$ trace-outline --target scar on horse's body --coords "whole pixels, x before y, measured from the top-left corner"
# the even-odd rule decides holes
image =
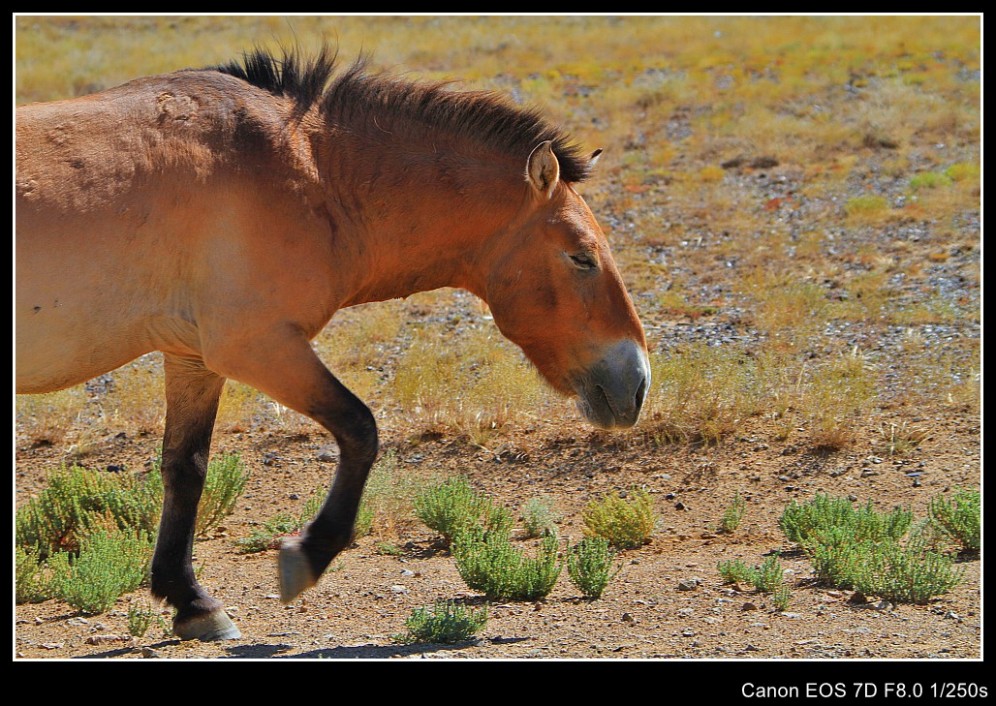
[[[237,379],[313,419],[334,435],[341,459],[326,501],[314,521],[279,553],[281,596],[287,602],[315,584],[333,557],[348,545],[364,483],[378,449],[376,424],[369,410],[317,358],[309,343],[340,308],[446,286],[465,288],[486,301],[501,332],[522,349],[556,391],[577,396],[584,416],[599,427],[630,427],[638,418],[650,377],[644,333],[601,230],[576,188],[595,162],[535,112],[520,109],[493,93],[448,91],[442,85],[414,83],[367,72],[361,62],[337,71],[332,53],[325,49],[312,60],[255,52],[240,63],[140,79],[87,97],[18,108],[16,123],[16,363],[18,392],[46,392],[78,384],[155,349],[164,352],[167,410],[163,447],[164,506],[152,565],[151,590],[175,608],[175,634],[203,640],[238,637],[239,630],[194,576],[191,559],[196,509],[202,492],[215,416],[225,378]]]

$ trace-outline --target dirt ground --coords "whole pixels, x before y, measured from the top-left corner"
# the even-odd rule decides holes
[[[486,451],[452,439],[401,441],[392,433],[384,443],[413,474],[464,472],[475,487],[508,504],[536,495],[552,500],[562,515],[560,534],[576,542],[581,536],[580,512],[588,498],[638,484],[648,487],[662,516],[661,527],[647,546],[622,554],[623,568],[599,601],[584,601],[564,574],[546,601],[490,605],[488,623],[476,641],[452,646],[404,646],[394,640],[412,610],[443,598],[461,598],[478,605],[483,599],[463,585],[451,557],[428,528],[416,524],[395,529],[400,556],[380,553],[377,538],[369,535],[339,557],[317,586],[286,607],[278,600],[274,551],[240,554],[232,540],[250,534],[255,524],[279,512],[297,509],[309,492],[328,476],[335,464],[317,460],[330,442],[318,429],[282,438],[265,433],[220,434],[215,450],[240,451],[252,474],[245,494],[221,531],[195,545],[201,581],[223,601],[244,635],[238,640],[214,643],[180,642],[154,627],[141,639],[128,637],[127,614],[129,596],[106,614],[86,618],[58,601],[16,607],[16,656],[20,658],[195,658],[672,659],[676,658],[923,659],[978,659],[981,655],[980,560],[963,562],[964,581],[948,594],[924,606],[851,602],[852,592],[813,586],[810,562],[788,545],[776,526],[782,508],[792,499],[803,502],[817,492],[874,499],[877,506],[909,505],[921,517],[930,498],[950,488],[971,485],[979,467],[976,432],[952,419],[918,455],[897,460],[870,457],[871,438],[851,451],[821,457],[747,433],[726,444],[711,448],[666,447],[655,450],[634,442],[620,443],[608,434],[539,422],[512,445]],[[722,584],[716,562],[737,558],[754,564],[778,549],[793,593],[788,611],[776,612],[768,596]],[[153,445],[149,438],[112,438],[86,465],[140,465]],[[749,499],[743,525],[731,535],[714,531],[736,491]],[[59,449],[44,447],[18,450],[18,468],[42,469],[58,459]],[[906,470],[922,460],[930,466],[917,488]]]
[[[650,490],[661,518],[657,532],[646,546],[621,553],[622,570],[598,601],[583,600],[564,572],[551,594],[542,602],[489,604],[487,625],[474,640],[454,645],[404,645],[395,640],[413,609],[447,598],[483,606],[483,597],[463,584],[451,556],[431,530],[412,520],[362,538],[339,557],[317,585],[288,606],[279,601],[275,549],[244,555],[234,543],[280,512],[299,512],[313,489],[330,481],[336,458],[333,440],[313,423],[223,428],[214,435],[213,452],[239,452],[251,474],[247,489],[223,527],[194,546],[199,578],[223,603],[242,633],[241,639],[213,643],[181,642],[154,625],[142,638],[128,636],[128,605],[150,600],[146,589],[124,597],[108,613],[88,617],[55,600],[13,607],[13,652],[16,661],[115,660],[551,660],[701,664],[716,661],[751,665],[788,660],[842,670],[842,662],[880,665],[879,677],[896,662],[924,661],[921,674],[961,675],[965,661],[974,669],[983,655],[982,561],[977,557],[959,562],[964,580],[949,593],[923,605],[891,604],[815,584],[811,563],[788,543],[777,525],[789,501],[806,502],[819,492],[886,509],[907,505],[922,519],[932,498],[963,487],[981,486],[981,422],[977,409],[941,403],[914,410],[894,400],[888,418],[914,420],[930,432],[914,450],[894,455],[882,452],[882,422],[887,413],[857,423],[854,442],[829,453],[811,447],[802,433],[782,441],[768,415],[742,420],[737,431],[718,445],[656,444],[638,435],[595,432],[566,403],[548,418],[517,419],[486,449],[456,434],[430,434],[402,409],[378,408],[383,453],[393,453],[404,472],[423,478],[462,472],[476,489],[515,510],[528,497],[547,498],[560,513],[559,534],[565,543],[582,537],[581,511],[591,498],[640,485]],[[935,232],[930,224],[878,230],[876,249],[902,240],[902,263],[927,262],[923,275],[960,283],[951,295],[979,303],[980,278],[960,277],[979,268],[980,245],[978,213],[952,235]],[[65,458],[66,448],[18,422],[15,439],[17,504],[43,488],[45,476]],[[90,469],[141,469],[154,457],[159,439],[127,428],[109,428],[80,462]],[[722,582],[716,563],[734,558],[756,565],[778,550],[792,596],[787,610],[778,611],[768,596]],[[738,325],[731,306],[694,320],[641,310],[653,350]],[[708,283],[728,284],[738,274],[723,257],[710,257],[706,241],[693,266],[683,245],[666,248],[669,264],[695,269],[696,301],[709,302]],[[780,196],[779,179],[795,179],[788,168],[726,179],[731,189],[756,189],[759,204]],[[742,527],[729,535],[716,531],[722,515],[738,492],[748,500]],[[880,361],[899,349],[891,331],[875,330],[860,340],[863,348],[879,346]],[[896,289],[911,300],[928,294],[910,278]],[[978,322],[951,324],[955,336],[979,337]],[[951,333],[942,326],[925,326],[923,336],[931,345]],[[661,254],[637,243],[626,261]],[[841,231],[839,249],[854,253],[860,245]],[[680,679],[655,686],[661,697],[680,687]],[[902,360],[897,359],[893,390],[904,387]],[[593,210],[608,222],[610,209],[600,202]],[[618,193],[619,184],[604,183],[604,194]],[[951,242],[978,244],[952,251]],[[952,255],[928,262],[939,250]],[[797,212],[807,216],[801,195]],[[792,668],[780,680],[796,678]]]

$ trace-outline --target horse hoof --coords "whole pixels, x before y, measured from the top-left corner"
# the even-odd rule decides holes
[[[300,540],[296,538],[288,538],[283,540],[278,560],[278,564],[281,601],[286,604],[292,601],[300,594],[317,583],[317,578],[313,573],[307,558],[300,545]]]
[[[197,639],[204,642],[220,640],[237,639],[241,637],[241,632],[221,608],[210,613],[189,618],[179,623],[174,622],[173,633],[182,640]]]

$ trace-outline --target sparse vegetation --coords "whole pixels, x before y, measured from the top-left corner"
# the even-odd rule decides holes
[[[594,599],[600,598],[606,587],[621,570],[622,564],[613,566],[615,554],[610,548],[608,540],[602,537],[586,537],[569,549],[566,562],[571,583],[587,598]]]
[[[720,524],[720,530],[727,533],[732,533],[738,529],[743,518],[746,507],[746,501],[738,492],[729,506],[724,511]]]
[[[935,526],[947,537],[958,545],[963,552],[979,552],[981,548],[981,491],[961,489],[955,492],[949,500],[940,495],[932,499],[929,506],[929,515]]]
[[[874,510],[870,501],[864,508],[855,509],[847,499],[818,495],[814,500],[803,505],[792,503],[783,513],[780,524],[787,537],[802,546],[811,558],[817,579],[826,584],[900,602],[925,603],[932,598],[945,593],[961,581],[961,573],[954,568],[954,558],[934,551],[924,532],[916,531],[907,535],[914,517],[909,510],[898,508],[889,513],[880,513]]]
[[[50,584],[52,595],[84,613],[95,614],[106,612],[121,595],[135,590],[147,580],[154,542],[143,532],[135,534],[119,531],[107,532],[101,531],[89,535],[83,540],[78,556],[62,551],[48,558],[48,567],[52,573]]]
[[[527,538],[536,538],[549,535],[556,536],[557,532],[556,525],[559,515],[553,509],[550,501],[540,498],[529,498],[520,509],[520,515]]]
[[[239,454],[217,454],[209,461],[203,493],[198,508],[196,530],[200,535],[205,535],[224,520],[232,511],[237,500],[244,490],[249,475]]]
[[[507,533],[513,523],[511,513],[488,498],[473,490],[466,478],[457,476],[436,485],[427,487],[416,496],[413,503],[416,515],[430,528],[440,533],[447,547],[463,532],[479,525],[496,535]]]
[[[451,548],[460,576],[470,588],[481,591],[492,601],[525,601],[542,599],[553,589],[564,565],[558,556],[558,540],[550,535],[540,540],[535,557],[527,556],[521,549],[514,547],[506,531],[486,531],[479,525],[460,533]]]
[[[487,606],[477,609],[472,608],[450,601],[439,601],[432,607],[416,608],[405,622],[407,632],[394,638],[399,642],[407,644],[415,643],[448,644],[457,643],[469,639],[487,624]]]
[[[761,564],[755,567],[749,566],[741,559],[722,561],[717,564],[717,570],[725,583],[751,584],[758,593],[778,593],[783,587],[783,579],[784,571],[779,559],[779,554],[775,553],[766,558]]]
[[[626,493],[614,492],[601,499],[592,500],[586,507],[583,514],[584,529],[587,536],[604,538],[614,547],[621,549],[635,549],[649,542],[656,526],[657,516],[652,497],[645,489],[635,488]]]

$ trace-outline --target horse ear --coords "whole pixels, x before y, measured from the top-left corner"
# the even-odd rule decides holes
[[[589,158],[589,167],[593,167],[595,165],[603,151],[602,148],[597,148],[599,149],[594,150]]]
[[[535,189],[549,199],[559,178],[560,170],[559,163],[552,149],[552,141],[548,140],[536,146],[528,157],[526,171],[527,179]]]

